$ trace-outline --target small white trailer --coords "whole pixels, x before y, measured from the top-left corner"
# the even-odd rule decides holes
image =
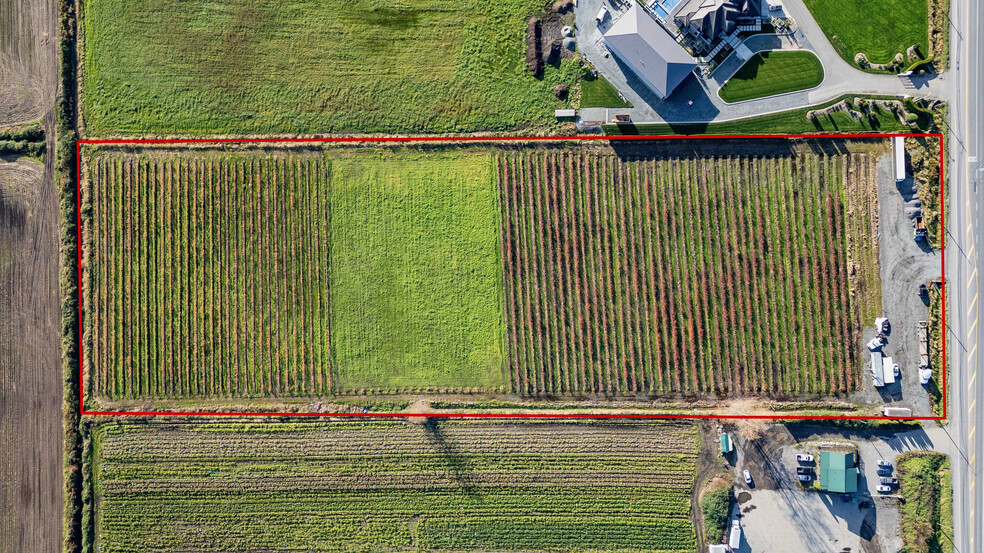
[[[885,406],[882,411],[883,416],[888,417],[912,417],[912,412],[910,408],[900,407],[895,407]]]
[[[904,137],[893,137],[893,153],[895,176],[896,182],[901,182],[905,180],[906,176]]]
[[[739,549],[741,540],[741,528],[740,524],[738,520],[733,520],[728,544],[731,549],[735,550]]]

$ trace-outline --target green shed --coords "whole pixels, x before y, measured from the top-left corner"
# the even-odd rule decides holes
[[[857,492],[859,471],[856,465],[854,453],[845,453],[822,451],[820,455],[820,488],[825,491],[840,493],[852,493]]]
[[[725,455],[729,453],[733,450],[733,444],[730,437],[728,433],[720,433],[720,445],[721,455]]]

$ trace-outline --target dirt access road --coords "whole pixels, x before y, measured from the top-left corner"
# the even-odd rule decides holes
[[[62,472],[63,442],[62,416],[61,317],[59,288],[58,193],[54,181],[54,155],[46,155],[44,167],[32,160],[0,158],[0,452],[0,553],[27,552],[51,553],[61,551],[64,483]],[[48,153],[55,151],[54,105],[57,93],[57,3],[53,0],[0,0],[0,127],[43,119]]]

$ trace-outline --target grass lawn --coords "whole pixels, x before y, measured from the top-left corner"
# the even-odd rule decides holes
[[[907,47],[920,43],[924,55],[928,55],[928,0],[882,0],[877,2],[869,0],[804,0],[819,25],[841,57],[856,67],[854,56],[859,52],[865,53],[872,64],[889,63],[897,53],[904,53]]]
[[[730,103],[812,88],[820,84],[824,76],[823,67],[816,55],[808,51],[794,51],[786,52],[779,51],[757,53],[744,64],[735,75],[731,77],[719,91],[720,98]]]
[[[899,122],[893,114],[885,110],[880,111],[874,123],[864,120],[857,122],[844,112],[837,112],[813,122],[806,118],[807,112],[835,104],[844,99],[853,99],[855,95],[845,95],[824,104],[731,121],[711,123],[690,123],[626,125],[603,125],[604,132],[608,135],[662,135],[737,134],[830,133],[914,131]],[[928,130],[932,123],[927,121],[926,125],[919,126],[921,130]],[[878,98],[868,96],[863,98]]]
[[[581,96],[580,97],[580,108],[607,107],[632,107],[632,104],[625,101],[619,97],[617,89],[608,81],[603,77],[599,75],[595,80],[582,80],[580,83]]]
[[[568,105],[552,96],[552,86],[561,82],[576,84],[576,62],[565,59],[559,67],[547,66],[543,80],[537,80],[525,68],[525,17],[544,8],[542,0],[506,0],[474,3],[463,0],[297,0],[283,4],[256,1],[186,3],[175,0],[133,0],[126,3],[98,0],[82,5],[83,111],[88,135],[183,134],[453,132],[556,126],[552,110]]]
[[[493,184],[489,154],[361,152],[331,159],[332,245],[330,260],[331,288],[331,335],[340,391],[367,388],[497,388],[505,385],[502,354],[501,269],[499,259],[497,194]]]
[[[906,553],[940,553],[952,551],[952,489],[949,458],[945,455],[934,452],[912,452],[901,455],[897,461],[900,484],[900,493],[906,500],[900,505],[901,531],[904,545],[902,551]]]

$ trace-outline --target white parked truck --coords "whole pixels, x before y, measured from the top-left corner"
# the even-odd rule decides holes
[[[882,338],[880,336],[876,336],[870,340],[867,344],[867,348],[871,351],[875,351],[881,348],[886,345],[886,341]]]
[[[889,331],[890,327],[889,319],[886,317],[877,317],[875,320],[875,327],[879,333],[886,333]]]
[[[898,369],[898,365],[893,363],[893,359],[890,357],[883,357],[882,361],[883,375],[883,380],[885,384],[894,384],[896,375]]]

